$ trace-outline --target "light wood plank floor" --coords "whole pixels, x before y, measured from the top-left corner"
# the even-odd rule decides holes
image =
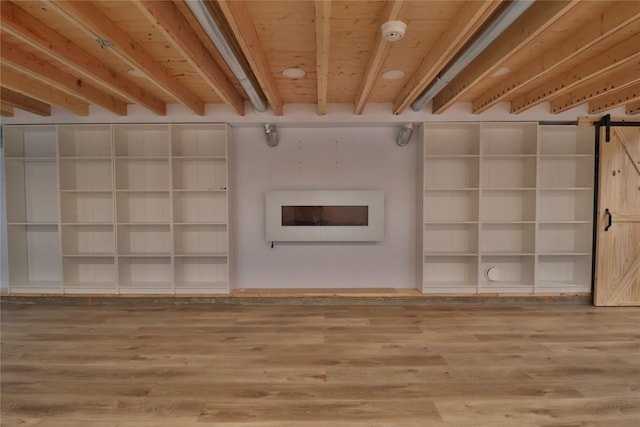
[[[588,306],[539,305],[522,307],[452,306],[251,306],[227,305],[167,306],[60,306],[4,304],[2,308],[1,401],[2,425],[67,426],[314,426],[640,426],[640,308],[601,309]]]

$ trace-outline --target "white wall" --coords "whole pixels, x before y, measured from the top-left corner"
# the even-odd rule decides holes
[[[405,147],[396,146],[394,139],[397,127],[356,127],[317,128],[283,127],[279,129],[280,143],[276,148],[267,147],[261,128],[234,128],[235,157],[237,253],[236,288],[416,288],[416,237],[417,146],[415,140]],[[265,236],[265,191],[275,189],[368,189],[385,191],[385,240],[379,243],[279,243],[272,249]]]

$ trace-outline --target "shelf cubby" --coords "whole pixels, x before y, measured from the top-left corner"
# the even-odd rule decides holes
[[[110,158],[112,154],[111,144],[112,140],[111,125],[60,125],[58,128],[58,153],[61,158],[97,158]]]
[[[221,125],[199,124],[180,125],[176,124],[171,125],[172,155],[178,157],[219,157],[224,158],[227,154],[226,145],[227,135],[225,126]]]
[[[550,158],[542,158],[540,162],[540,172],[541,188],[545,189],[564,188],[569,189],[592,188],[594,179],[594,161],[592,157],[577,157],[573,158],[569,157],[552,157]]]
[[[495,155],[503,156],[508,155],[531,155],[535,156],[537,153],[537,123],[483,123],[481,132],[482,146],[482,154],[490,156]]]
[[[444,189],[467,188],[478,188],[478,178],[479,162],[477,157],[463,157],[459,158],[429,158],[425,159],[424,172],[424,184],[426,189]]]
[[[477,293],[477,286],[478,256],[425,256],[423,262],[423,291],[427,292],[450,293]]]
[[[115,256],[115,242],[114,229],[113,225],[83,225],[63,225],[61,234],[62,242],[62,254],[65,256]]]
[[[173,292],[172,285],[173,280],[172,273],[172,264],[170,256],[147,257],[134,257],[118,256],[118,281],[120,293],[164,293],[169,294]]]
[[[216,190],[227,190],[227,179],[226,160],[223,158],[207,159],[197,158],[179,158],[173,160],[173,189],[207,190],[211,191]]]
[[[170,225],[133,224],[119,225],[117,234],[118,250],[119,255],[144,256],[169,256],[171,253],[172,245]]]
[[[478,190],[448,190],[444,191],[430,190],[426,190],[424,198],[424,222],[458,222],[477,221],[478,215]]]
[[[568,291],[587,292],[591,290],[591,273],[592,261],[590,255],[540,255],[538,265],[538,278],[536,287],[542,290],[553,291],[557,292]]]
[[[117,206],[117,218],[119,223],[170,223],[171,219],[170,196],[170,191],[127,192],[129,191],[118,191],[116,200]]]
[[[205,293],[210,290],[215,293],[222,293],[228,286],[228,265],[227,258],[223,256],[216,257],[208,256],[191,256],[187,257],[177,257],[175,260],[175,291],[177,294],[184,293]]]
[[[583,254],[587,255],[591,253],[592,249],[592,224],[586,223],[541,223],[538,227],[538,253],[543,255]]]
[[[177,223],[226,223],[228,219],[227,210],[227,195],[225,191],[218,192],[196,191],[186,191],[184,192],[174,192],[173,198],[174,200],[174,221]]]
[[[536,161],[535,157],[517,157],[515,158],[491,158],[483,159],[482,176],[482,187],[490,189],[519,188],[536,188]]]
[[[119,158],[116,158],[116,188],[120,190],[126,189],[131,190],[145,190],[149,191],[170,189],[170,170],[168,158]]]
[[[542,189],[540,192],[539,221],[591,221],[593,214],[593,194],[592,190],[582,191],[564,190]]]
[[[16,159],[5,159],[6,176],[11,178],[6,180],[7,218],[7,223],[58,223],[58,193],[57,166],[55,158],[51,160],[39,159],[34,160]]]
[[[482,197],[481,207],[480,220],[490,222],[534,222],[536,219],[536,191],[531,189],[520,189],[488,190],[482,190]]]
[[[582,156],[593,157],[595,144],[595,134],[593,126],[577,126],[579,127],[556,125],[540,126],[540,154],[543,156],[549,155],[574,156]]]
[[[494,254],[535,254],[535,224],[532,223],[528,224],[518,223],[514,224],[504,223],[485,223],[480,225],[480,251],[483,255]]]
[[[100,159],[78,158],[72,159],[61,159],[59,168],[60,172],[60,190],[85,190],[108,191],[112,189],[112,164],[111,159],[106,158]]]
[[[6,158],[18,157],[21,158],[50,158],[55,159],[57,154],[56,147],[57,133],[56,126],[48,125],[41,126],[37,125],[33,126],[3,126],[4,154]]]
[[[115,153],[116,157],[169,157],[169,135],[168,126],[163,124],[150,124],[148,125],[114,125]]]
[[[535,257],[526,255],[482,255],[480,261],[480,283],[481,289],[490,289],[495,292],[513,293],[526,292],[533,292],[534,288],[534,273]],[[494,269],[499,278],[495,280],[491,280],[488,276],[489,269]]]
[[[424,152],[425,156],[448,156],[455,155],[460,156],[475,155],[479,155],[480,135],[480,124],[474,123],[446,123],[442,124],[426,124]]]
[[[226,224],[214,225],[180,224],[174,226],[174,251],[177,256],[190,255],[210,255],[214,254],[219,255],[228,253],[228,228]]]
[[[114,219],[113,195],[111,192],[79,191],[77,192],[63,192],[60,194],[61,202],[61,220],[63,224],[74,224],[78,223],[91,224],[96,224],[113,223]]]
[[[64,289],[65,293],[116,293],[115,257],[111,256],[95,256],[91,257],[87,256],[79,257],[63,256],[63,275]]]
[[[469,224],[461,223],[459,224],[425,224],[423,232],[423,249],[425,255],[431,255],[442,254],[453,255],[458,254],[462,255],[477,254],[478,250],[478,228],[477,224]]]
[[[56,292],[60,290],[61,271],[60,262],[59,230],[57,225],[7,225],[7,231],[10,290],[17,292]]]

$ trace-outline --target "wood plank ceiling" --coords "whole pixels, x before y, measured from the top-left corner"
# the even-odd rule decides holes
[[[121,116],[127,115],[128,104],[137,104],[160,116],[166,114],[166,104],[180,104],[197,115],[204,115],[206,104],[225,104],[240,116],[251,106],[248,95],[184,1],[77,1],[73,0],[17,1],[1,0],[0,114],[11,117],[15,108],[41,115],[50,115],[52,105],[84,117],[90,114],[92,104]],[[353,104],[353,114],[366,114],[368,103],[388,103],[390,114],[402,114],[487,27],[507,6],[502,1],[363,1],[295,0],[277,1],[205,0],[211,13],[235,47],[248,74],[275,115],[283,115],[285,104],[316,104],[318,115],[326,114],[328,104],[341,103]],[[551,113],[558,113],[586,103],[592,115],[625,105],[627,115],[640,113],[640,1],[537,1],[439,92],[423,110],[441,115],[458,102],[471,103],[473,113],[481,113],[501,102],[510,102],[512,114],[518,114],[546,101]],[[405,37],[396,42],[384,41],[379,28],[387,20],[400,20],[407,24]],[[286,78],[282,70],[295,67],[304,71],[304,77]],[[384,78],[389,70],[402,77],[394,80]]]

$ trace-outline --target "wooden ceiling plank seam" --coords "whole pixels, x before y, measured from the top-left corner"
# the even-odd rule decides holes
[[[500,6],[501,1],[469,1],[465,3],[450,26],[450,30],[444,32],[406,83],[393,102],[393,113],[398,115],[424,91],[442,69],[460,50],[495,11]]]
[[[589,102],[589,114],[596,114],[630,103],[640,101],[640,76],[637,82],[631,85],[613,91],[603,96],[598,97]]]
[[[640,112],[640,100],[636,100],[638,101],[628,102],[626,105],[626,114],[628,115],[632,115],[639,114]]]
[[[14,45],[8,44],[3,39],[0,43],[0,49],[3,62],[8,66],[24,73],[33,78],[52,85],[61,90],[86,101],[100,106],[120,116],[127,116],[127,104],[124,102],[109,95],[86,83],[82,80],[62,71],[57,67],[32,54],[24,52]]]
[[[13,106],[3,101],[0,101],[0,116],[5,117],[13,117],[14,115],[14,110]]]
[[[366,103],[376,81],[379,77],[384,62],[387,57],[393,43],[383,39],[379,26],[376,32],[373,54],[372,52],[362,80],[359,87],[354,105],[354,115],[360,115],[363,113]],[[381,21],[379,22],[380,26],[388,21],[402,20],[402,13],[406,4],[405,0],[391,0],[387,5]]]
[[[79,74],[119,96],[132,102],[136,102],[158,115],[162,116],[166,115],[166,105],[163,101],[136,84],[119,76],[117,72],[38,19],[30,15],[20,8],[8,1],[0,1],[2,29],[11,35],[35,49],[64,64]]]
[[[85,117],[89,115],[89,104],[82,100],[66,93],[40,81],[29,77],[22,73],[14,70],[3,65],[0,70],[0,85],[7,88],[38,100],[48,104],[54,105],[71,112],[79,116]]]
[[[266,55],[259,38],[245,1],[237,0],[216,0],[231,29],[249,65],[265,95],[275,115],[278,116],[283,116],[283,101],[270,68]]]
[[[318,115],[326,115],[327,111],[328,90],[329,70],[330,40],[331,25],[330,21],[331,17],[331,7],[332,5],[330,0],[315,0],[316,47],[317,95],[317,111]]]
[[[463,94],[470,90],[473,86],[499,68],[504,62],[523,49],[533,40],[561,18],[569,13],[581,1],[577,0],[569,1],[536,2],[495,40],[473,61],[439,93],[433,99],[432,113],[438,115],[458,101]]]
[[[86,2],[66,0],[45,0],[46,3],[56,10],[78,28],[92,37],[97,37],[112,42],[113,46],[108,49],[128,65],[147,75],[156,86],[174,98],[196,114],[201,116],[205,114],[204,102],[188,89],[174,76],[170,75],[164,67],[139,43],[121,29],[94,4]]]
[[[552,80],[537,87],[525,94],[511,101],[511,113],[516,114],[520,113],[552,98],[568,92],[577,86],[587,81],[601,76],[640,58],[640,50],[636,47],[640,45],[640,32],[613,47],[591,58],[579,67],[575,67],[570,71],[556,77]]]
[[[209,51],[192,28],[184,16],[172,2],[164,1],[149,1],[133,0],[137,7],[161,32],[164,36],[216,93],[226,103],[240,115],[244,115],[244,99],[229,80]]]
[[[16,108],[46,117],[51,115],[51,106],[48,104],[18,92],[2,87],[0,90],[0,98],[2,102]]]
[[[589,80],[574,88],[571,92],[559,95],[551,99],[550,104],[550,113],[555,114],[568,110],[595,98],[608,95],[609,93],[617,91],[633,84],[640,80],[640,60],[636,60],[616,68],[612,71],[594,79]]]
[[[508,75],[497,85],[472,102],[472,112],[476,114],[481,113],[504,99],[508,95],[555,70],[562,65],[567,63],[581,53],[592,47],[624,27],[640,18],[640,2],[616,2],[603,10],[600,21],[600,25],[594,25],[593,21],[588,22],[558,45],[552,47],[545,53],[543,58],[535,58],[524,66],[516,73],[510,76]]]

